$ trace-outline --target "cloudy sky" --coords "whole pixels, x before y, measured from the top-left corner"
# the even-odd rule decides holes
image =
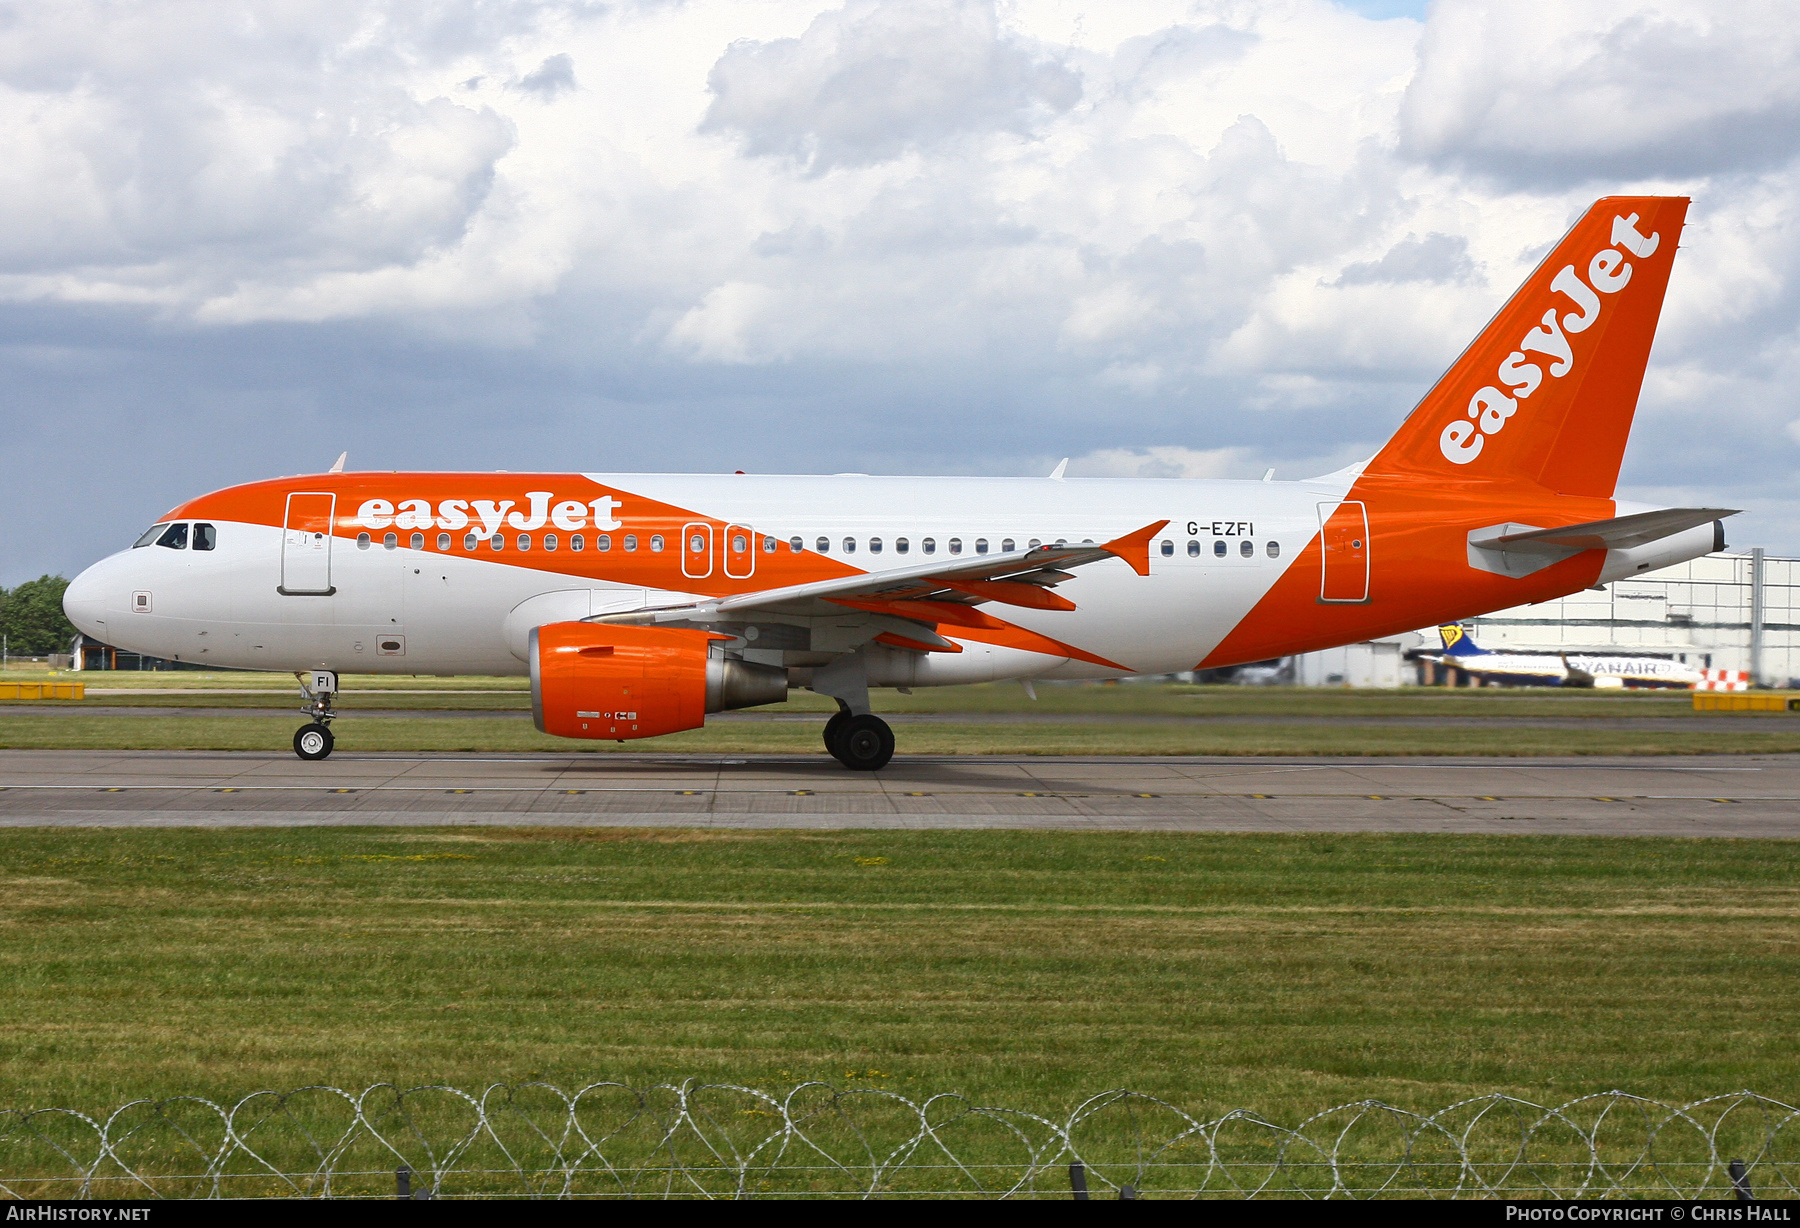
[[[121,545],[181,497],[240,481],[322,469],[347,448],[353,467],[1029,474],[1072,456],[1071,474],[1304,477],[1370,454],[1576,214],[1603,193],[1672,192],[1695,198],[1622,481],[1624,497],[1745,507],[1732,543],[1800,553],[1800,30],[1789,0],[1365,0],[1105,0],[642,0],[635,2],[62,0],[0,5],[0,409],[6,430],[0,584],[79,567]]]

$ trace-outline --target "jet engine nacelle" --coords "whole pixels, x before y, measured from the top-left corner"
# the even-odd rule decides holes
[[[784,669],[727,658],[715,644],[732,638],[700,630],[566,622],[542,625],[529,632],[529,657],[534,724],[540,731],[562,737],[623,740],[649,737],[701,727],[706,713],[786,700],[788,679]]]

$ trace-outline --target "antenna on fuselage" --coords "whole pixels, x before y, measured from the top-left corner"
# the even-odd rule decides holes
[[[347,451],[343,451],[327,472],[334,474],[343,473],[347,460]]]
[[[1275,473],[1275,468],[1267,468],[1260,480],[1265,483],[1272,481]]]
[[[1069,458],[1063,458],[1055,467],[1049,476],[1050,480],[1056,481],[1060,482],[1064,480],[1064,476],[1069,462]]]

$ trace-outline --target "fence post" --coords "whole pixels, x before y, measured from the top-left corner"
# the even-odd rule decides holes
[[[1136,1188],[1130,1184],[1125,1184],[1120,1187],[1119,1200],[1138,1200],[1140,1196]]]
[[[1073,1200],[1089,1200],[1089,1196],[1084,1163],[1077,1161],[1069,1164],[1069,1174]]]
[[[396,1170],[396,1191],[395,1198],[403,1200],[411,1199],[411,1171],[408,1166],[403,1165]]]
[[[1745,1162],[1740,1159],[1733,1159],[1729,1165],[1729,1173],[1735,1192],[1736,1201],[1751,1201],[1755,1199],[1747,1177]]]

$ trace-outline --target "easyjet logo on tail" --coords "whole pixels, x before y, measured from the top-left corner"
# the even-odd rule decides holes
[[[1439,449],[1447,460],[1458,465],[1470,464],[1480,455],[1488,436],[1499,434],[1518,410],[1520,401],[1528,399],[1545,380],[1545,367],[1527,357],[1531,353],[1549,358],[1548,375],[1557,380],[1567,375],[1575,364],[1570,335],[1582,333],[1599,320],[1603,303],[1601,295],[1613,295],[1626,288],[1633,270],[1624,253],[1643,260],[1658,249],[1660,235],[1654,232],[1646,236],[1637,230],[1639,214],[1613,218],[1610,245],[1589,260],[1585,282],[1572,264],[1564,266],[1551,282],[1551,290],[1568,298],[1578,310],[1560,317],[1554,305],[1499,365],[1495,384],[1482,387],[1469,399],[1466,419],[1453,420],[1440,434]]]
[[[358,508],[354,523],[370,529],[420,529],[439,528],[453,531],[477,524],[483,536],[492,536],[505,525],[521,531],[534,531],[549,525],[564,531],[580,530],[591,525],[594,529],[610,530],[622,527],[613,513],[622,506],[621,501],[608,495],[585,503],[577,500],[556,501],[554,492],[526,492],[527,507],[519,511],[515,500],[444,500],[435,507],[426,499],[404,499],[396,503],[382,499],[365,500]]]

